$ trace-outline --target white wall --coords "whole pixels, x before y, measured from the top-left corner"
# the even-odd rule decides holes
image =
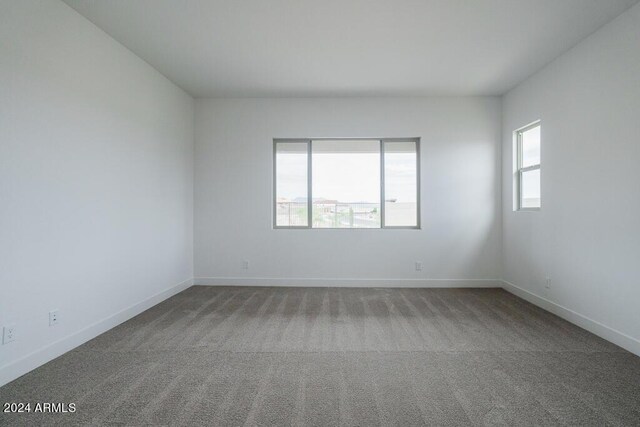
[[[639,354],[640,350],[640,143],[640,5],[636,5],[506,95],[503,101],[503,261],[504,279],[511,283],[508,288]],[[542,209],[538,212],[512,212],[512,131],[537,119],[542,120]],[[552,280],[550,289],[545,289],[544,280],[547,276]]]
[[[500,100],[496,98],[408,98],[401,99],[351,98],[317,99],[208,99],[196,101],[195,274],[197,283],[295,285],[423,285],[484,285],[459,280],[498,280],[501,248],[500,187]],[[301,137],[364,137],[421,136],[422,230],[292,230],[272,229],[272,138]],[[414,261],[423,261],[423,272],[415,272]],[[243,259],[250,260],[250,270],[241,269]],[[424,279],[453,280],[453,282],[425,282]]]
[[[192,278],[193,100],[164,77],[62,2],[45,0],[1,0],[0,5],[0,325],[17,324],[17,341],[0,346],[0,385],[114,325],[184,286],[175,286]],[[48,311],[58,309],[62,318],[56,327],[48,327]]]

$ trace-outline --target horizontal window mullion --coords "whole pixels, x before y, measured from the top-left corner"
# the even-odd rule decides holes
[[[538,165],[534,165],[526,167],[520,168],[519,172],[522,173],[540,169],[540,164],[536,164]]]

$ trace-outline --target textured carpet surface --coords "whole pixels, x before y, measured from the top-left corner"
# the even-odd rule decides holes
[[[65,414],[0,414],[0,425],[291,425],[329,426],[334,425],[511,425],[640,425],[640,358],[500,289],[380,289],[192,287],[87,343],[1,388],[0,402],[75,402],[78,411]]]

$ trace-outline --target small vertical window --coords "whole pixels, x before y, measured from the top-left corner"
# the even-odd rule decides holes
[[[517,155],[517,166],[516,177],[518,210],[535,210],[540,209],[541,205],[540,167],[541,165],[541,127],[539,122],[538,122],[516,131]]]
[[[308,161],[309,155],[307,142],[290,141],[275,144],[275,220],[276,226],[287,227],[307,227],[309,223],[308,204]]]
[[[418,180],[417,175],[418,157],[416,141],[394,141],[384,141],[384,223],[385,227],[416,227],[418,223]]]

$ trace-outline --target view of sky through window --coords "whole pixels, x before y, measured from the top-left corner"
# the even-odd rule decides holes
[[[320,228],[380,228],[380,140],[360,140],[354,141],[336,140],[320,140],[312,142],[312,192],[314,201],[313,206],[313,226]]]
[[[540,126],[536,126],[522,133],[522,167],[526,167],[538,164],[540,163]]]

